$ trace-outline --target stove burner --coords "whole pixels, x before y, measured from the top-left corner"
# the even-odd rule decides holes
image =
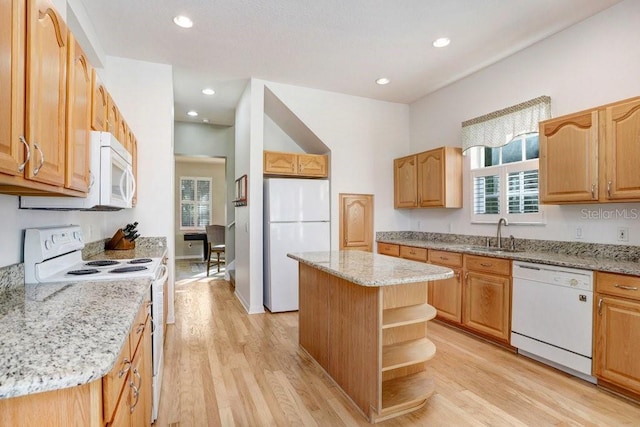
[[[114,260],[95,260],[97,261],[92,261],[85,264],[87,266],[110,266],[114,265],[119,264],[119,262]]]
[[[129,261],[128,260],[128,264],[144,264],[152,262],[152,259],[148,258],[140,258],[138,259],[133,259]]]
[[[67,274],[76,275],[87,275],[99,273],[99,270],[95,269],[80,269],[78,270],[73,270],[68,272]]]
[[[110,269],[110,273],[123,273],[147,270],[147,267],[143,266],[129,266],[127,267],[122,267],[111,270]]]

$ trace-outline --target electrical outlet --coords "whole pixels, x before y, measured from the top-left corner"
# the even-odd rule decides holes
[[[575,230],[575,238],[579,240],[579,239],[583,239],[583,232],[582,227],[578,226]]]
[[[618,227],[617,232],[617,240],[619,241],[628,242],[629,240],[629,231],[628,227]]]

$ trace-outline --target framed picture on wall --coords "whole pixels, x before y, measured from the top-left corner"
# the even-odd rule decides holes
[[[234,206],[238,207],[239,206],[247,206],[247,174],[243,175],[235,181],[236,187],[236,197],[233,201]]]

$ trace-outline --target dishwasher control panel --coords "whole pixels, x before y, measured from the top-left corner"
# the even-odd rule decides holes
[[[593,291],[593,272],[588,270],[583,270],[571,268],[521,262],[513,262],[513,277],[555,285],[588,291]]]

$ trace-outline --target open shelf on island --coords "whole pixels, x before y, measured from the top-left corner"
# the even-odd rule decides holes
[[[384,346],[382,352],[382,372],[427,361],[435,355],[436,349],[435,345],[428,338],[422,338],[390,345]]]
[[[390,415],[396,415],[400,412],[413,410],[418,406],[422,406],[426,401],[434,392],[435,386],[433,378],[428,376],[424,371],[407,376],[397,378],[382,382],[382,409],[375,421],[381,421],[386,417]]]
[[[435,308],[427,304],[419,304],[402,307],[383,310],[383,329],[395,327],[428,321],[436,317],[437,312]]]

